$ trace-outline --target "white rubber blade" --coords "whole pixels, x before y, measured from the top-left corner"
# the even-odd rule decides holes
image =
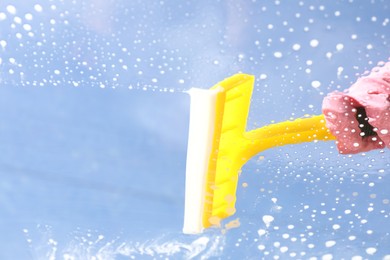
[[[191,98],[190,113],[189,133],[187,151],[186,174],[185,193],[185,203],[184,222],[183,233],[188,234],[197,234],[203,231],[202,219],[204,206],[205,189],[208,167],[213,141],[215,118],[215,109],[217,94],[223,90],[222,88],[212,89],[201,89],[193,88],[188,91]]]

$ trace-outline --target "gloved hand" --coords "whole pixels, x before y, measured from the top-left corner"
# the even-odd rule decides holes
[[[340,153],[345,154],[352,154],[367,151],[374,149],[390,148],[390,62],[386,62],[384,66],[375,68],[371,72],[368,76],[361,77],[350,88],[343,92],[333,92],[327,95],[323,100],[322,111],[325,117],[327,126],[331,132],[337,139],[337,147]]]

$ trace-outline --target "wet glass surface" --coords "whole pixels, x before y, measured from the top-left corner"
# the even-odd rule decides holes
[[[208,88],[223,79],[238,72],[256,75],[256,80],[248,123],[249,129],[310,114],[321,114],[321,101],[327,93],[348,88],[360,75],[387,61],[390,57],[389,4],[386,0],[302,1],[122,1],[118,0],[28,1],[17,0],[0,2],[0,164],[0,259],[132,259],[137,258],[214,259],[390,259],[389,184],[390,150],[378,150],[355,155],[339,155],[334,142],[318,142],[275,148],[261,153],[245,165],[240,177],[236,215],[224,221],[222,228],[208,230],[200,235],[185,235],[181,234],[184,206],[184,182],[189,113],[189,96],[184,92],[192,87]]]

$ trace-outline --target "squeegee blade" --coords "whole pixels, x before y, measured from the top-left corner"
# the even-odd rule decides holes
[[[185,192],[185,199],[184,222],[183,233],[188,234],[197,234],[203,232],[203,222],[202,224],[206,188],[207,182],[207,175],[209,160],[211,152],[214,133],[215,115],[215,107],[217,95],[221,90],[217,89],[209,90],[193,88],[189,90],[191,100],[190,109],[190,114],[189,133],[187,149],[186,175]]]

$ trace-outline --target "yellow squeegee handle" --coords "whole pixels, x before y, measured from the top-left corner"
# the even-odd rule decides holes
[[[249,145],[246,149],[242,151],[243,155],[249,159],[250,158],[260,152],[273,147],[291,144],[296,144],[304,142],[321,141],[335,140],[335,138],[328,129],[325,124],[325,119],[323,115],[318,115],[305,118],[301,118],[291,121],[287,121],[273,124],[262,127],[245,133],[244,136]]]

